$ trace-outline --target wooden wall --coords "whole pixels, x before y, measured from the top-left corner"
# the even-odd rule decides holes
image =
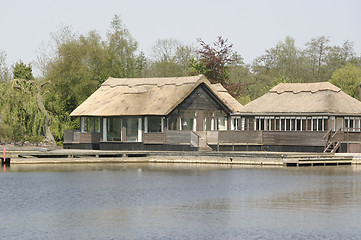
[[[315,146],[325,146],[325,141],[323,138],[325,132],[304,132],[290,131],[286,132],[268,131],[219,131],[218,138],[220,144],[252,144],[275,145],[292,145]]]
[[[361,151],[361,143],[348,143],[347,146],[347,152],[350,153],[360,153]]]
[[[100,133],[81,132],[79,131],[65,131],[64,134],[64,142],[67,143],[99,143],[100,137]]]
[[[218,103],[217,102],[214,97],[209,94],[202,86],[202,85],[197,88],[183,101],[179,107],[179,109],[200,109],[219,110],[223,110],[222,106]]]
[[[314,146],[323,146],[325,145],[325,141],[323,138],[326,132],[320,131],[319,132],[313,131],[304,131],[282,132],[275,132],[269,131],[271,132],[264,131],[262,137],[264,146],[265,145],[291,145]]]
[[[248,144],[246,143],[255,144],[261,144],[262,142],[262,131],[219,131],[218,138],[220,144],[224,143],[229,144],[237,143]]]
[[[213,145],[217,145],[218,144],[219,136],[218,131],[208,131],[206,132],[207,144]]]
[[[157,143],[164,144],[166,142],[165,137],[165,133],[160,133],[157,132],[153,133],[144,133],[143,136],[143,142],[147,144],[153,144]]]
[[[174,145],[181,144],[186,144],[190,145],[191,137],[191,131],[173,131],[167,130],[165,136],[165,140],[166,144],[176,144]]]

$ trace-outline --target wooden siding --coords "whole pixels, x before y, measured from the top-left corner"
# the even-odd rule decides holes
[[[219,131],[218,134],[218,139],[220,144],[229,144],[238,143],[247,144],[245,143],[252,144],[261,144],[262,142],[262,132],[260,131]]]
[[[206,91],[203,87],[199,86],[201,87],[196,88],[183,102],[179,107],[179,109],[200,109],[219,110],[223,110],[223,108],[215,101],[214,97],[213,97],[208,93]]]
[[[69,131],[64,131],[64,143],[70,143],[74,142],[74,132],[75,132],[77,131],[67,130]]]
[[[100,133],[81,132],[79,131],[65,131],[64,134],[64,142],[67,143],[99,143],[100,139]]]
[[[361,133],[359,132],[345,132],[344,135],[344,141],[352,141],[361,142]]]
[[[171,131],[167,130],[165,136],[166,144],[186,144],[190,145],[191,137],[191,131]]]
[[[143,142],[146,143],[152,143],[150,144],[155,143],[153,144],[157,143],[164,144],[166,142],[165,137],[165,133],[144,133],[143,136]]]
[[[207,144],[218,144],[218,131],[208,131],[206,132],[207,140]]]
[[[220,144],[253,144],[276,145],[291,145],[314,146],[325,146],[325,141],[323,138],[325,132],[314,132],[310,131],[308,132],[294,131],[290,132],[262,131],[219,131],[218,135],[218,139]]]
[[[361,151],[361,143],[348,143],[347,146],[347,152],[350,153],[360,153]]]
[[[264,131],[262,134],[262,138],[264,146],[265,145],[291,145],[314,146],[323,146],[325,145],[325,141],[323,138],[326,132],[322,131],[295,131],[277,132],[269,131],[271,132]]]
[[[337,131],[332,133],[332,141],[342,142],[343,141],[350,141],[361,142],[361,133],[359,132],[349,132]]]

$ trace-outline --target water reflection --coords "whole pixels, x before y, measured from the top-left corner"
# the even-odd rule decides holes
[[[29,237],[36,239],[196,239],[312,239],[316,238],[331,239],[357,239],[361,234],[359,223],[361,219],[361,170],[360,166],[295,168],[277,167],[256,167],[229,165],[174,164],[156,164],[105,164],[13,165],[0,175],[0,201],[7,204],[0,216],[0,239],[23,239]]]

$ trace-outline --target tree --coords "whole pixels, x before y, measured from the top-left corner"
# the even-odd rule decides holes
[[[327,55],[325,59],[325,63],[326,67],[327,75],[330,78],[333,72],[349,63],[356,65],[360,62],[360,59],[356,57],[356,54],[353,47],[353,42],[347,41],[345,41],[342,46],[334,46],[330,47]]]
[[[154,59],[154,61],[159,62],[175,62],[177,59],[177,49],[182,45],[181,42],[175,39],[158,39],[152,48],[152,55]]]
[[[127,28],[123,25],[119,16],[115,15],[111,23],[111,29],[108,33],[107,38],[107,42],[105,42],[105,47],[107,55],[107,61],[108,75],[114,77],[136,77],[136,72],[137,67],[136,65],[137,61],[137,57],[135,53],[137,49],[138,45],[137,41],[132,37]]]
[[[287,81],[292,82],[297,82],[302,81],[299,79],[303,79],[303,65],[304,67],[303,59],[301,55],[300,50],[296,48],[294,39],[288,36],[287,36],[283,42],[279,42],[275,47],[265,51],[267,53],[257,58],[253,63],[252,69],[254,73],[260,76],[263,75],[268,81],[270,84],[274,78],[283,78]]]
[[[198,52],[199,56],[197,60],[192,58],[190,63],[192,74],[203,74],[209,79],[211,83],[221,83],[223,87],[227,89],[230,94],[235,97],[239,97],[244,86],[238,82],[230,82],[229,70],[232,66],[236,66],[242,62],[240,55],[233,51],[233,44],[227,44],[228,40],[223,38],[219,36],[217,42],[213,43],[213,46],[206,44],[203,40],[199,39],[198,40],[201,46]]]
[[[148,70],[145,76],[152,77],[171,77],[184,76],[189,75],[190,70],[189,65],[191,58],[196,57],[196,50],[191,46],[182,44],[180,41],[173,39],[158,39],[152,49],[152,60],[149,61]]]
[[[200,73],[205,75],[211,82],[216,83],[220,83],[223,85],[227,85],[227,81],[229,80],[228,64],[229,65],[237,60],[235,57],[233,50],[233,44],[227,44],[228,40],[223,38],[219,36],[217,41],[212,46],[199,39],[198,40],[201,46],[201,48],[198,52],[200,56],[198,60],[193,60],[191,63],[192,70],[196,73]]]
[[[311,76],[313,80],[320,81],[328,80],[323,77],[325,70],[325,66],[326,56],[327,56],[330,49],[331,48],[327,45],[330,41],[329,37],[323,36],[319,36],[321,37],[312,38],[311,41],[307,42],[306,44],[306,48],[304,51],[305,56],[307,57],[309,61],[312,74]]]
[[[0,82],[7,82],[10,78],[10,72],[6,64],[6,54],[5,52],[0,50]]]
[[[18,79],[14,79],[9,83],[0,85],[0,115],[2,120],[0,128],[2,128],[6,130],[5,134],[0,133],[0,137],[2,141],[25,141],[40,142],[44,140],[44,139],[50,142],[54,142],[51,133],[46,133],[44,117],[45,112],[39,104],[39,100],[40,91],[38,91],[37,84],[34,80]]]
[[[335,85],[339,87],[346,93],[355,98],[360,100],[360,94],[361,72],[361,68],[354,65],[350,63],[348,63],[343,67],[339,69],[336,70],[332,75],[330,82]]]
[[[98,88],[108,77],[135,77],[140,76],[144,67],[144,55],[140,54],[139,57],[136,53],[137,47],[137,43],[122,24],[119,17],[115,16],[108,32],[105,40],[95,31],[91,31],[86,34],[77,35],[72,33],[70,28],[66,28],[53,35],[54,48],[55,52],[49,57],[44,59],[49,59],[47,66],[44,67],[45,71],[45,77],[42,90],[44,94],[45,108],[49,111],[50,119],[51,129],[57,141],[61,141],[63,136],[63,131],[67,129],[79,128],[79,120],[70,118],[70,113]]]
[[[20,59],[20,61],[16,63],[14,67],[13,72],[14,79],[21,79],[30,80],[34,80],[34,77],[33,77],[31,64],[25,65]]]

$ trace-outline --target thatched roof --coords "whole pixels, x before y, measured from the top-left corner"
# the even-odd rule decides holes
[[[117,116],[156,115],[167,115],[181,103],[197,87],[203,83],[231,112],[237,112],[243,106],[237,101],[219,84],[212,85],[204,75],[198,75],[200,76],[184,77],[152,78],[110,78],[104,82],[98,90],[97,90],[86,100],[71,113],[71,116]]]
[[[272,88],[269,92],[244,106],[240,112],[241,114],[252,115],[315,115],[361,115],[361,102],[344,93],[341,89],[328,82],[321,82],[317,83],[282,83]]]

